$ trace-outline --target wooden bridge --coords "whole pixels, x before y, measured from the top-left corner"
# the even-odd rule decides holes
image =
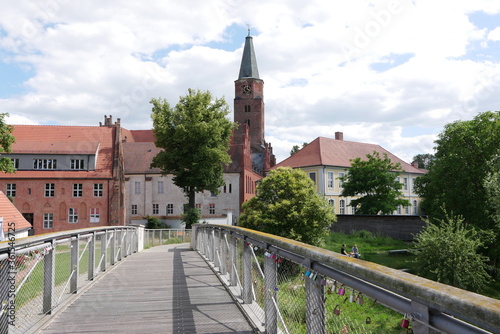
[[[154,247],[136,254],[98,277],[97,281],[79,294],[74,301],[56,314],[38,333],[43,334],[68,333],[232,333],[253,333],[254,331],[234,300],[230,296],[217,277],[197,252],[191,250],[189,244],[177,244]]]

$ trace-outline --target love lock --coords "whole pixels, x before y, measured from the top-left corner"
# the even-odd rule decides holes
[[[338,295],[339,295],[343,296],[345,293],[345,289],[342,287],[341,286],[338,290]]]
[[[361,296],[361,292],[357,297],[357,299],[358,305],[362,305],[364,304],[364,300],[362,294]]]
[[[365,322],[367,323],[365,324],[371,324],[371,318],[369,317],[367,317]]]
[[[407,329],[409,328],[409,319],[408,321],[407,316],[405,313],[404,317],[401,322],[401,327]]]
[[[339,316],[341,313],[340,306],[338,305],[336,305],[333,312],[334,312],[335,315]]]

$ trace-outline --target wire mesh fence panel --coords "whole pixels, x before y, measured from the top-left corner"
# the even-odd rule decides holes
[[[43,297],[45,257],[51,254],[52,247],[43,246],[27,253],[17,254],[15,258],[15,312],[15,326],[11,326],[10,330],[14,333],[23,333],[37,322],[41,320],[44,314],[43,309],[44,302]]]
[[[54,299],[52,308],[57,306],[67,298],[68,298],[71,292],[70,289],[70,279],[73,274],[73,271],[71,267],[71,241],[67,241],[56,245],[54,250],[55,254],[54,284],[53,299]],[[76,271],[74,273],[76,276]]]

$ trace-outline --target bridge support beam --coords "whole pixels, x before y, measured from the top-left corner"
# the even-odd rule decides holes
[[[325,296],[324,291],[324,286],[320,284],[321,280],[319,278],[315,280],[307,278],[305,279],[306,299],[306,323],[307,333],[326,334],[325,317],[325,307],[324,300]]]
[[[252,254],[251,245],[245,242],[243,252],[243,282],[242,299],[245,304],[252,304],[252,283],[253,279],[252,278]]]
[[[278,286],[277,281],[277,266],[275,261],[269,256],[265,256],[264,259],[265,292],[265,320],[266,334],[275,334],[278,332],[277,321],[277,290]]]
[[[52,309],[53,305],[53,295],[55,284],[55,240],[52,240],[51,245],[46,251],[44,258],[44,274],[43,297],[43,305],[42,312],[45,314],[51,314]]]
[[[78,289],[79,264],[79,237],[78,235],[73,239],[71,241],[71,260],[70,267],[71,265],[70,271],[72,275],[70,279],[70,291],[73,293],[77,293]]]

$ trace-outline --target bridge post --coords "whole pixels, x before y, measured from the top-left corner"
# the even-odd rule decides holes
[[[45,314],[51,314],[53,299],[53,293],[55,285],[55,240],[51,240],[51,245],[46,249],[46,253],[44,257],[44,274],[43,297],[43,305],[42,312]]]
[[[110,265],[114,265],[115,263],[115,254],[116,236],[116,230],[112,230],[110,246]]]
[[[77,235],[74,240],[73,238],[71,241],[71,250],[70,271],[72,274],[70,281],[70,291],[73,293],[77,293],[78,287],[79,265],[79,235]]]
[[[123,229],[122,243],[122,251],[123,253],[122,257],[125,258],[128,256],[127,251],[128,253],[127,249],[128,233],[128,229]]]
[[[116,256],[117,257],[117,261],[121,261],[123,252],[122,231],[120,230],[116,230],[115,233],[116,235],[117,249],[118,247]]]
[[[214,233],[213,229],[210,229],[208,232],[208,251],[207,255],[209,259],[210,262],[214,262],[214,243],[215,245],[214,238]]]
[[[429,308],[425,305],[413,300],[411,302],[411,314],[417,321],[412,321],[412,327],[413,333],[418,334],[430,334],[429,328],[430,324],[429,323]]]
[[[88,280],[90,281],[94,279],[95,261],[95,248],[96,234],[97,233],[93,232],[90,238],[88,249],[89,254],[88,255]]]
[[[242,298],[244,303],[248,304],[252,304],[252,280],[253,282],[252,275],[252,254],[251,245],[245,242],[243,252],[243,285]]]
[[[319,279],[314,280],[306,277],[305,279],[306,299],[306,323],[307,333],[326,334],[325,314],[324,293],[324,286],[320,284],[321,280]]]
[[[102,236],[101,234],[101,265],[100,269],[102,272],[106,271],[107,250],[107,236],[108,234],[107,229]]]
[[[236,238],[232,237],[230,239],[230,285],[233,286],[237,286],[237,282],[236,263],[236,250],[237,252],[236,245]]]
[[[214,266],[216,267],[220,267],[220,236],[221,232],[220,229],[216,229],[218,230],[214,230]]]
[[[226,235],[225,233],[221,231],[220,237],[221,249],[221,256],[220,271],[221,275],[226,275],[227,273],[226,261],[227,253]]]
[[[264,265],[265,287],[265,322],[266,334],[275,334],[278,332],[277,321],[277,286],[277,266],[275,261],[269,256],[264,256]]]

